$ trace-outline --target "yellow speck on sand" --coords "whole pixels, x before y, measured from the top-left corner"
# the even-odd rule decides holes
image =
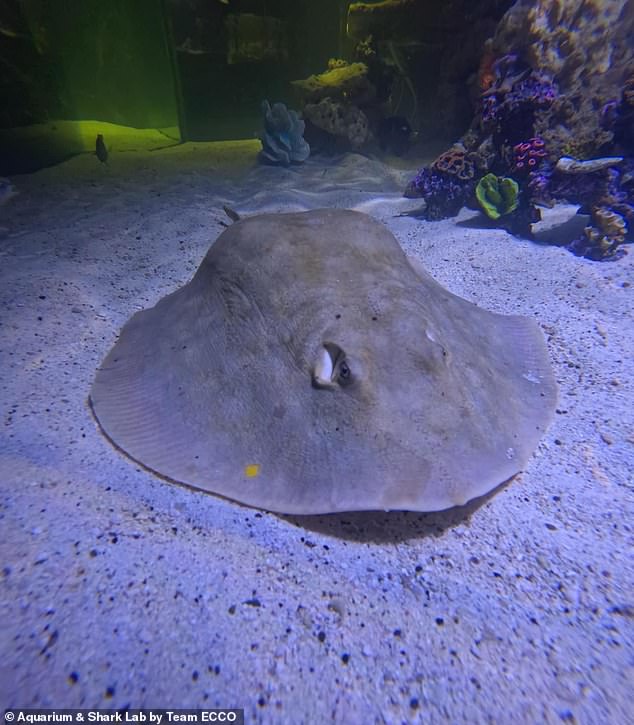
[[[256,477],[259,473],[261,468],[260,464],[250,464],[246,465],[244,470],[245,474],[248,478]]]

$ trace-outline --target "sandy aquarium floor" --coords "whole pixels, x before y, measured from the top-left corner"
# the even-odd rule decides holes
[[[480,216],[466,210],[456,219],[430,224],[402,214],[417,204],[400,196],[410,173],[355,154],[290,169],[257,167],[254,141],[230,145],[194,144],[152,153],[114,153],[106,168],[90,154],[13,181],[20,193],[0,209],[0,331],[1,471],[0,707],[244,707],[247,723],[625,723],[634,719],[634,591],[633,529],[634,396],[633,252],[615,264],[584,261],[553,245],[518,240],[488,227]],[[437,514],[377,513],[305,517],[272,515],[163,481],[119,454],[98,431],[86,402],[93,375],[127,318],[188,281],[224,222],[223,203],[244,214],[335,206],[363,210],[388,225],[404,248],[451,291],[492,311],[533,316],[544,329],[560,389],[557,417],[523,473],[490,496],[465,507]],[[573,235],[584,222],[569,206],[552,210],[538,235],[541,242]]]

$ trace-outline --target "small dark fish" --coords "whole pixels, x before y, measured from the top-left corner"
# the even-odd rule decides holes
[[[381,121],[378,131],[378,137],[381,150],[390,152],[398,156],[403,155],[409,148],[412,141],[416,138],[416,134],[413,132],[409,123],[404,117],[398,116],[390,116]]]
[[[102,134],[98,134],[96,138],[95,153],[97,157],[101,163],[107,163],[108,157],[108,151]]]

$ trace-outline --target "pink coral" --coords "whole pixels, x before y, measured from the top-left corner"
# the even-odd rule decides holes
[[[514,156],[514,163],[515,171],[520,172],[529,172],[535,170],[546,156],[545,144],[542,138],[538,137],[533,137],[527,141],[516,144],[513,148]]]

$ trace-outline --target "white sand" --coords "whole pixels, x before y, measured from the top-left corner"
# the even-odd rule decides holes
[[[432,224],[396,214],[417,206],[400,195],[410,174],[355,155],[287,170],[254,165],[256,141],[230,145],[194,144],[154,153],[114,153],[106,169],[91,154],[14,181],[20,193],[0,209],[2,469],[1,559],[4,569],[0,607],[0,707],[244,707],[247,723],[400,723],[624,723],[632,718],[634,589],[632,549],[633,387],[632,254],[617,263],[588,262],[555,247],[520,240],[490,228],[473,212]],[[93,375],[127,317],[186,282],[221,229],[223,203],[243,213],[335,206],[364,210],[387,224],[409,254],[419,257],[433,276],[452,291],[490,310],[534,316],[545,330],[560,389],[559,414],[523,474],[482,502],[440,514],[374,513],[300,518],[263,513],[155,478],[115,451],[97,430],[85,401]],[[569,207],[552,211],[551,224],[571,215]]]

